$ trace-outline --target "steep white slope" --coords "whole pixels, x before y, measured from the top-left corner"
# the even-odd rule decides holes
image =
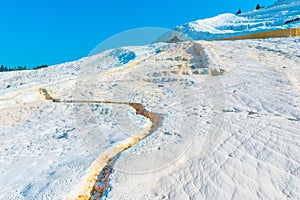
[[[34,71],[28,71],[0,73],[0,147],[0,199],[61,199],[69,193],[74,187],[80,183],[91,165],[103,152],[129,137],[124,131],[120,131],[120,123],[126,123],[126,126],[134,128],[134,134],[138,134],[143,131],[147,120],[141,116],[135,114],[135,110],[126,105],[119,105],[92,103],[54,103],[46,100],[40,93],[40,89],[46,88],[53,97],[60,99],[81,100],[111,100],[105,94],[112,94],[113,80],[108,72],[113,70],[127,62],[126,57],[135,60],[147,55],[153,54],[161,45],[157,44],[144,47],[131,47],[114,50],[110,50],[98,55],[71,62]],[[101,94],[103,99],[97,99],[97,91]],[[81,81],[88,77],[94,77],[88,80]],[[130,114],[130,120],[127,119]],[[96,88],[92,87],[97,84]]]
[[[299,89],[299,38],[286,38],[287,39],[252,40],[225,42],[190,42],[174,44],[158,44],[145,47],[129,47],[124,51],[109,51],[99,55],[78,61],[31,72],[21,72],[1,73],[1,89],[0,170],[0,199],[61,199],[67,197],[74,198],[85,186],[85,178],[92,173],[100,173],[89,169],[96,162],[101,162],[109,149],[124,145],[128,139],[144,133],[150,121],[124,102],[140,103],[146,110],[163,116],[163,120],[151,134],[117,156],[105,195],[110,199],[244,199],[262,198],[266,199],[299,198],[300,181],[299,172],[300,130]],[[55,103],[45,99],[41,93],[40,87],[46,89],[53,98],[67,101]],[[135,59],[124,65],[125,52],[131,58],[133,52],[137,55]],[[69,100],[80,100],[80,102],[67,102]],[[12,84],[11,88],[6,88],[6,84]],[[66,71],[61,70],[65,65]]]
[[[223,68],[231,68],[230,72],[215,77],[207,76],[203,82],[199,76],[195,75],[188,76],[187,79],[192,79],[195,83],[190,86],[201,100],[196,103],[197,99],[191,95],[186,97],[186,101],[181,101],[182,111],[180,115],[184,120],[176,131],[168,129],[169,135],[158,132],[145,139],[122,154],[118,160],[111,178],[111,190],[107,199],[286,199],[299,199],[300,171],[299,155],[300,147],[300,115],[299,64],[300,60],[299,39],[294,37],[289,39],[252,40],[228,42],[216,42],[202,43],[210,57]],[[191,141],[185,151],[181,150],[175,151],[162,141],[176,133],[185,139]],[[177,159],[168,160],[170,155],[177,155]],[[178,93],[188,93],[188,89],[179,90]],[[174,124],[165,123],[163,128]],[[205,104],[206,101],[211,101],[209,105]],[[211,143],[208,149],[206,143]],[[218,85],[221,80],[221,89]],[[207,91],[211,94],[206,97]],[[213,130],[209,129],[216,124]],[[164,164],[167,160],[169,165]],[[190,106],[195,109],[188,109]],[[162,112],[169,112],[162,109]]]
[[[277,29],[281,29],[295,27],[300,27],[300,20],[291,23],[285,24],[287,21],[299,18],[300,16],[300,0],[292,0],[290,1],[279,1],[268,7],[240,14],[241,15],[229,14],[222,14],[211,18],[203,19],[198,20],[191,22],[175,27],[175,30],[183,33],[193,39],[198,40],[202,39],[209,40],[245,34]]]
[[[244,199],[262,198],[266,199],[299,198],[300,177],[299,173],[300,129],[300,102],[299,65],[300,59],[299,38],[213,42],[190,42],[174,44],[158,44],[145,47],[129,47],[124,51],[109,51],[99,55],[71,63],[51,67],[37,71],[4,73],[0,74],[2,88],[0,106],[1,112],[0,149],[0,199],[50,199],[75,198],[80,190],[85,189],[85,179],[91,173],[100,173],[89,168],[110,149],[126,144],[127,140],[144,132],[149,121],[130,106],[104,102],[133,102],[142,104],[146,110],[163,115],[163,120],[151,134],[117,156],[105,195],[110,199]],[[40,93],[40,88],[45,88],[55,99],[89,101],[87,102],[65,102],[57,103],[46,100]],[[123,65],[126,52],[130,59],[133,51],[136,55],[135,60]],[[225,74],[211,77],[221,72]],[[6,88],[6,84],[11,84],[11,88]]]

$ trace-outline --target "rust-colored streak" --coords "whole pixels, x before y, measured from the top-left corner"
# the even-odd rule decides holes
[[[72,100],[63,100],[51,97],[51,92],[44,88],[40,88],[39,91],[42,96],[47,100],[51,101],[55,103],[81,103],[112,104],[119,104],[128,105],[134,109],[137,115],[141,115],[150,120],[152,124],[151,127],[144,132],[139,136],[134,137],[127,143],[123,145],[118,146],[118,152],[114,155],[109,158],[105,156],[100,159],[102,163],[106,163],[104,167],[98,166],[96,165],[99,173],[94,173],[89,175],[87,180],[88,184],[86,184],[84,190],[77,197],[77,199],[84,200],[92,200],[101,199],[109,187],[109,177],[113,170],[114,165],[119,156],[120,156],[121,152],[129,148],[147,136],[148,136],[160,127],[163,120],[163,115],[154,112],[150,112],[144,108],[142,104],[133,102],[114,102],[108,101]],[[86,191],[90,191],[89,193]]]
[[[157,128],[161,126],[161,123],[163,119],[163,116],[160,114],[152,112],[147,111],[140,103],[129,103],[129,105],[135,109],[137,114],[141,115],[149,119],[153,123],[151,128],[150,132],[154,132]]]
[[[228,38],[223,38],[219,40],[233,40],[250,39],[261,39],[279,37],[295,37],[300,36],[300,28],[287,28],[289,29],[275,30],[267,31],[256,33],[243,35],[239,36],[236,36]]]
[[[42,96],[47,100],[53,100],[51,94],[49,90],[48,92],[48,90],[44,88],[41,88],[38,90],[41,95]]]
[[[149,132],[141,137],[137,137],[131,142],[125,146],[119,147],[123,150],[122,151],[108,161],[107,165],[105,166],[99,174],[98,179],[97,179],[91,192],[91,197],[88,199],[92,200],[101,199],[103,196],[105,192],[109,187],[109,177],[113,170],[114,165],[118,157],[120,156],[121,152],[129,148],[133,145],[135,144],[145,137],[149,135],[159,128],[161,124],[163,117],[161,114],[159,114],[147,111],[140,103],[124,102],[125,103],[119,102],[110,102],[108,103],[127,104],[129,105],[136,110],[136,114],[141,115],[149,119],[152,123],[151,130],[150,128]]]
[[[90,193],[90,197],[88,199],[92,200],[101,199],[105,192],[106,191],[108,190],[109,186],[109,177],[110,175],[113,171],[113,167],[115,163],[115,162],[119,156],[120,153],[113,157],[114,158],[109,159],[105,167],[100,171],[99,176],[97,173],[97,178],[92,189]]]

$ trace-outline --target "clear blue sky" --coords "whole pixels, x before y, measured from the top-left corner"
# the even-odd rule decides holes
[[[111,36],[130,29],[144,27],[155,27],[170,28],[197,19],[211,17],[221,13],[230,12],[234,13],[240,8],[244,11],[248,11],[254,9],[257,3],[267,6],[272,4],[275,0],[228,0],[224,1],[216,0],[182,0],[178,1],[166,0],[124,0],[120,1],[108,0],[0,0],[0,65],[3,64],[12,67],[20,65],[30,67],[43,64],[51,65],[79,59],[88,55],[90,51],[102,41]]]

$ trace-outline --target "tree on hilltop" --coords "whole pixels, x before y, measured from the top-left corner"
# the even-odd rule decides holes
[[[256,6],[256,10],[262,9],[261,8],[260,4],[257,4]]]

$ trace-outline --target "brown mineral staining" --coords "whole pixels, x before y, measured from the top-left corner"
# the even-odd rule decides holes
[[[93,173],[88,177],[87,182],[84,189],[78,197],[78,199],[83,200],[88,200],[86,199],[92,200],[101,199],[105,192],[109,186],[109,177],[113,170],[114,165],[119,156],[121,152],[127,149],[138,142],[145,137],[153,132],[159,128],[162,122],[163,118],[161,114],[150,112],[143,107],[141,103],[127,102],[118,102],[100,101],[78,100],[63,100],[51,97],[51,92],[44,88],[40,88],[39,93],[47,100],[51,101],[55,103],[89,103],[118,104],[122,104],[131,106],[135,110],[137,115],[141,115],[147,118],[151,121],[151,127],[144,132],[139,136],[132,138],[127,144],[118,146],[116,154],[115,154],[110,158],[106,155],[103,156],[101,160],[100,158],[92,168]],[[100,171],[100,173],[95,173],[95,171]]]

